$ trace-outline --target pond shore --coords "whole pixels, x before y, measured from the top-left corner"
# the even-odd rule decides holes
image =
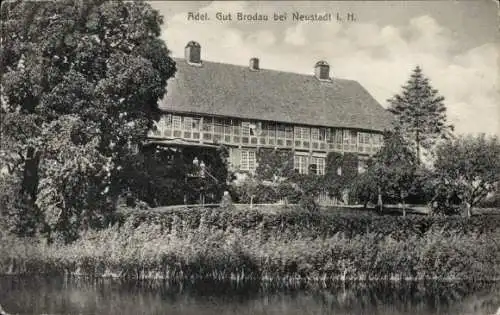
[[[272,210],[257,207],[244,210],[212,209],[204,208],[187,210],[180,208],[158,213],[151,211],[132,211],[120,214],[117,223],[104,230],[85,232],[78,241],[70,244],[48,244],[41,239],[21,239],[8,234],[0,234],[0,274],[9,275],[32,274],[55,274],[132,279],[168,279],[173,280],[204,279],[293,283],[308,282],[354,281],[393,280],[487,281],[500,280],[500,215],[481,215],[470,218],[409,215],[405,217],[395,216],[380,216],[361,212],[308,213],[299,209]]]

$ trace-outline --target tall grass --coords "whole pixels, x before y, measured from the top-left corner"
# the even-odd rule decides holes
[[[245,211],[232,211],[216,209],[176,210],[161,213],[147,212],[125,214],[116,225],[100,231],[88,231],[72,244],[47,244],[39,239],[21,239],[8,235],[0,235],[0,274],[48,273],[141,279],[162,279],[183,280],[187,279],[250,280],[293,283],[347,280],[412,280],[422,279],[483,281],[500,279],[500,217],[493,216],[464,219],[459,217],[439,218],[416,216],[399,217],[385,216],[356,216],[345,214],[311,214],[301,211],[267,212],[257,209]]]

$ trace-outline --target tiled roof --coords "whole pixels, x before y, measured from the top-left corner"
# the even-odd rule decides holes
[[[225,116],[322,126],[352,128],[382,131],[389,126],[392,116],[356,81],[334,78],[330,81],[319,81],[316,76],[262,69],[253,72],[248,67],[204,61],[201,66],[187,64],[184,59],[175,59],[177,66],[177,74],[167,83],[167,95],[159,103],[161,109],[176,112],[207,114],[219,116]]]

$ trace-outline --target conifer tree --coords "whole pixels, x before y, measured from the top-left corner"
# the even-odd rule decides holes
[[[434,89],[431,85],[428,78],[424,75],[421,68],[418,65],[413,71],[410,78],[402,88],[402,92],[387,101],[390,103],[389,111],[395,114],[396,118],[395,122],[403,132],[408,141],[412,143],[415,147],[415,151],[419,163],[421,156],[421,150],[425,149],[429,150],[435,145],[437,140],[449,138],[453,130],[453,126],[447,122],[446,112],[446,108],[444,104],[444,97],[439,94],[438,90]]]

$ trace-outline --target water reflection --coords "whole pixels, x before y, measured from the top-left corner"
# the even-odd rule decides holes
[[[439,315],[482,315],[493,314],[500,305],[500,284],[456,284],[422,283],[401,284],[387,283],[370,283],[330,284],[329,289],[322,289],[314,286],[308,287],[289,288],[248,283],[244,284],[204,282],[174,284],[166,282],[144,283],[103,280],[67,279],[60,277],[1,277],[0,282],[0,302],[7,311],[14,314],[116,314],[124,315],[141,314],[181,314],[185,315],[198,314],[218,315],[231,314],[332,314],[415,315],[420,314]]]

